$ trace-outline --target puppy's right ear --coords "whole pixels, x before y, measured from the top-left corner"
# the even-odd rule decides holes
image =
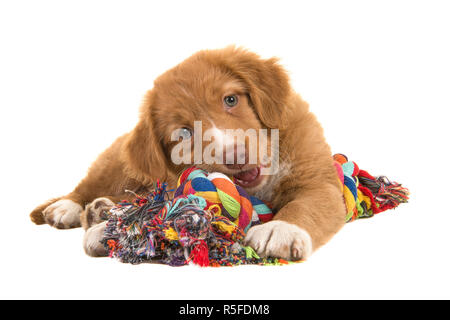
[[[123,151],[128,173],[134,178],[141,182],[151,183],[159,179],[165,181],[167,177],[167,171],[166,158],[163,152],[161,143],[158,139],[154,128],[151,110],[153,102],[153,96],[151,91],[148,91],[144,99],[140,112],[140,120],[135,128],[126,138],[123,145]]]

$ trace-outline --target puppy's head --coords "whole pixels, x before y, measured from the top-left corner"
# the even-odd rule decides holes
[[[142,106],[140,122],[124,144],[130,165],[144,176],[159,174],[162,180],[170,174],[178,174],[187,167],[195,165],[208,171],[218,171],[236,177],[236,182],[250,191],[255,191],[267,181],[262,169],[270,166],[274,156],[279,156],[273,146],[273,130],[282,127],[284,110],[290,91],[288,76],[284,69],[278,65],[277,59],[262,59],[258,55],[239,48],[230,47],[220,50],[207,50],[198,52],[177,66],[163,74],[155,81],[153,89],[148,92]]]

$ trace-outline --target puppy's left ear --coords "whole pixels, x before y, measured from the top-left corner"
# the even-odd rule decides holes
[[[277,58],[265,59],[261,59],[258,55],[242,50],[237,49],[237,61],[232,68],[235,73],[247,83],[251,101],[261,121],[269,128],[282,128],[284,123],[283,118],[288,100],[291,91],[288,74],[283,67],[279,65]]]

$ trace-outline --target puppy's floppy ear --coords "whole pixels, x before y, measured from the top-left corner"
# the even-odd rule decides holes
[[[151,111],[153,102],[153,96],[151,91],[148,91],[144,99],[140,112],[140,119],[137,125],[131,133],[127,137],[123,145],[123,152],[126,161],[127,169],[132,176],[140,181],[151,182],[158,178],[164,181],[167,175],[166,168],[166,159],[162,149],[162,145],[158,137],[155,133]]]
[[[289,77],[286,71],[278,63],[278,58],[264,59],[255,54],[242,49],[226,48],[235,51],[230,56],[232,71],[247,83],[251,101],[261,121],[269,128],[279,128],[283,126],[283,116],[291,89],[290,88]]]

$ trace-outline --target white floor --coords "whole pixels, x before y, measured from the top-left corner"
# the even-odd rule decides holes
[[[184,4],[151,6],[141,3],[126,7],[112,2],[79,2],[71,7],[58,1],[30,2],[24,7],[12,2],[0,4],[0,29],[9,31],[0,35],[0,103],[2,111],[0,129],[0,194],[2,198],[0,245],[0,298],[143,298],[214,299],[413,298],[450,298],[449,228],[450,224],[448,159],[450,74],[448,34],[450,27],[444,2],[378,2],[370,6],[348,1],[318,6],[277,2],[275,6],[259,0],[257,15],[250,5],[240,4],[239,10],[213,4],[196,7]],[[92,160],[117,136],[133,127],[141,97],[157,75],[199,49],[222,47],[230,43],[243,45],[266,56],[277,55],[290,72],[294,88],[302,94],[322,123],[333,151],[345,153],[372,174],[385,174],[409,187],[412,193],[410,203],[370,219],[349,224],[305,263],[282,267],[199,268],[195,267],[172,268],[158,265],[126,265],[110,259],[95,259],[85,256],[81,246],[82,229],[62,231],[45,226],[34,226],[27,216],[34,207],[48,198],[69,192],[82,177]]]
[[[14,212],[16,219],[11,219],[10,223],[19,227],[6,226],[2,235],[3,251],[0,294],[2,298],[126,298],[228,299],[233,298],[252,299],[375,298],[448,298],[448,259],[446,227],[439,223],[449,221],[426,219],[416,203],[412,202],[393,212],[386,213],[370,220],[358,221],[347,225],[330,243],[319,250],[305,263],[281,267],[246,266],[230,268],[210,268],[188,267],[174,268],[157,265],[140,265],[134,266],[120,263],[110,258],[92,258],[85,256],[81,247],[82,229],[61,231],[45,226],[37,227],[28,222],[25,215]]]

